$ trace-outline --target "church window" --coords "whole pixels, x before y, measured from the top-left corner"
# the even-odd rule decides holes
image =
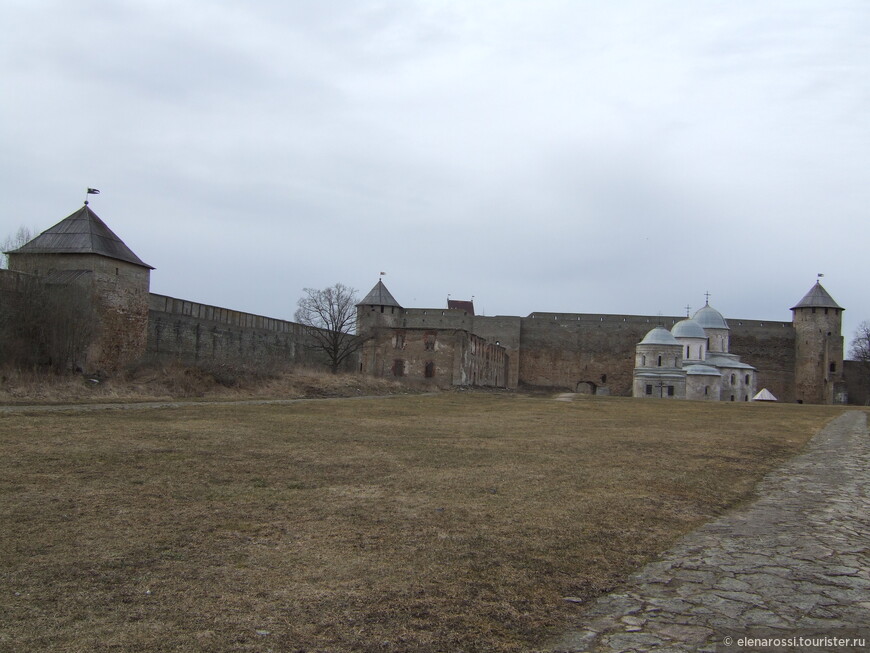
[[[685,353],[686,358],[690,358],[690,347],[688,346],[686,346],[686,355]]]
[[[658,362],[657,364],[660,368],[662,365],[662,356],[658,356]]]
[[[745,375],[745,383],[748,384],[750,383],[750,375],[746,374],[748,375]]]
[[[641,357],[641,366],[646,366],[646,357],[647,356],[643,355]]]
[[[674,359],[674,367],[678,367],[678,357],[675,356]]]
[[[704,394],[707,395],[709,394],[709,386],[705,386],[704,390]]]
[[[735,397],[734,395],[730,395],[730,401],[734,402],[735,401]]]
[[[653,386],[651,384],[647,384],[645,387],[645,391],[646,395],[652,395]]]
[[[736,380],[736,378],[734,374],[731,374],[730,379],[731,384],[734,384]],[[733,396],[732,399],[733,401]]]
[[[668,396],[674,396],[675,392],[675,387],[673,386],[667,386],[667,392]]]

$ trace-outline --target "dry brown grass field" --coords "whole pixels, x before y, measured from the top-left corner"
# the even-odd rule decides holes
[[[0,650],[28,651],[529,651],[541,647],[581,613],[584,605],[563,600],[566,596],[588,599],[615,587],[628,572],[654,557],[685,532],[747,498],[763,472],[799,451],[810,436],[843,409],[813,406],[678,402],[585,397],[569,403],[522,395],[450,392],[432,396],[318,400],[289,405],[190,405],[173,409],[0,413]]]
[[[217,365],[210,368],[190,367],[174,364],[151,366],[141,366],[104,380],[93,380],[85,376],[23,371],[0,367],[0,405],[20,405],[68,403],[114,403],[132,401],[173,401],[178,399],[237,400],[256,398],[280,398],[331,397],[395,394],[406,393],[414,389],[391,380],[352,374],[334,374],[302,368],[263,370],[259,368],[244,369]]]

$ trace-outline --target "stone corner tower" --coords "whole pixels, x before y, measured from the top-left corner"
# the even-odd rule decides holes
[[[41,283],[53,286],[75,285],[85,290],[96,321],[96,328],[89,345],[84,363],[89,371],[113,371],[142,359],[146,348],[151,266],[143,262],[89,207],[86,201],[84,206],[13,252],[9,252],[9,268],[34,277]]]
[[[400,326],[404,310],[395,299],[380,279],[372,289],[357,305],[357,333],[363,333],[374,327],[395,327]]]
[[[403,318],[404,310],[395,299],[380,279],[372,289],[357,305],[357,333],[366,339],[359,352],[359,371],[366,374],[378,376],[383,375],[383,361],[378,361],[377,348],[377,330],[382,327],[391,328],[398,327],[403,324]]]
[[[800,403],[829,404],[846,403],[845,384],[843,372],[843,350],[844,342],[841,330],[843,310],[818,281],[792,309],[795,334],[795,398]]]

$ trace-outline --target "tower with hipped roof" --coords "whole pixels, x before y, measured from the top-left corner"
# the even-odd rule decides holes
[[[357,305],[357,330],[360,334],[372,327],[397,327],[401,322],[402,308],[380,279],[371,290]]]
[[[9,252],[9,269],[33,277],[42,283],[50,285],[74,284],[84,289],[96,319],[93,339],[82,364],[89,371],[112,371],[139,360],[144,356],[147,342],[148,304],[151,266],[140,259],[97,215],[85,202],[84,206],[16,250]]]
[[[839,305],[818,281],[792,309],[795,334],[795,399],[800,402],[829,404],[846,402],[843,371],[843,338],[841,330],[843,308]]]

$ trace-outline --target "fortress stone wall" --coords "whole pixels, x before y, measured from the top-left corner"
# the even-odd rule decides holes
[[[669,328],[684,318],[673,316],[646,316],[619,314],[533,312],[526,317],[510,316],[481,316],[455,309],[396,308],[391,315],[391,324],[407,328],[465,329],[505,348],[509,362],[507,387],[532,386],[557,387],[575,391],[605,393],[623,396],[631,396],[636,345],[650,329],[659,324]],[[795,401],[795,331],[791,322],[728,319],[731,330],[731,350],[758,368],[758,387],[766,387],[783,401]],[[377,311],[370,315],[381,316]]]
[[[534,312],[526,316],[476,316],[471,302],[451,302],[452,308],[403,308],[380,282],[358,306],[358,331],[370,339],[358,359],[348,363],[348,368],[371,374],[418,378],[435,384],[557,387],[575,391],[632,396],[636,344],[657,324],[669,329],[683,317]],[[295,323],[150,293],[150,267],[142,261],[86,206],[10,254],[10,266],[17,271],[0,274],[0,299],[13,297],[21,275],[53,284],[74,283],[89,290],[99,325],[82,367],[90,371],[113,370],[142,361],[179,361],[186,364],[222,363],[326,365],[324,356],[314,350],[304,327]],[[757,387],[768,389],[782,401],[829,403],[843,401],[854,384],[857,397],[866,395],[854,365],[846,375],[840,326],[842,310],[818,283],[795,308],[793,322],[728,319],[731,351],[757,369]],[[396,345],[398,337],[406,338],[401,348]]]
[[[148,301],[147,344],[144,356],[148,360],[165,362],[176,361],[186,364],[285,365],[327,366],[328,362],[322,352],[316,349],[303,326],[296,323],[151,293]],[[347,369],[353,369],[352,362]]]

